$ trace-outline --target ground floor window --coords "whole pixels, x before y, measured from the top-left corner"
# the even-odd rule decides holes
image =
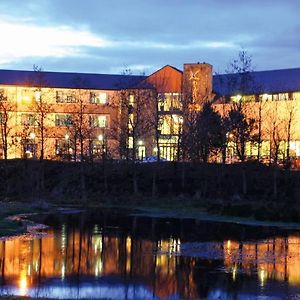
[[[22,142],[22,149],[23,151],[22,156],[25,158],[36,158],[37,150],[37,145],[33,139],[24,139]]]

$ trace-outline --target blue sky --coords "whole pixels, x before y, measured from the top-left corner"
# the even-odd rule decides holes
[[[256,70],[274,69],[300,67],[300,0],[126,0],[0,0],[0,32],[1,36],[0,61],[0,69],[24,69],[31,70],[34,63],[49,71],[65,71],[107,73],[121,73],[125,68],[129,68],[135,73],[144,72],[148,74],[167,64],[169,64],[181,69],[184,63],[197,62],[207,62],[213,65],[215,72],[223,73],[228,63],[235,57],[241,49],[246,49],[253,57],[253,65]]]

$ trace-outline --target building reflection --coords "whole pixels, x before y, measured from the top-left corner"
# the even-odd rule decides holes
[[[249,275],[257,274],[261,286],[264,286],[267,280],[287,281],[291,285],[300,285],[300,237],[296,236],[290,236],[288,237],[280,237],[258,242],[241,243],[236,241],[232,241],[228,240],[224,242],[224,263],[227,271],[232,273],[232,279],[235,281],[239,270],[240,270]]]
[[[106,276],[120,278],[124,282],[138,282],[150,290],[154,298],[165,299],[173,295],[177,295],[182,299],[195,299],[205,296],[210,285],[205,267],[210,268],[211,261],[195,257],[180,256],[181,242],[179,238],[159,239],[134,238],[127,234],[112,234],[105,233],[96,225],[89,231],[67,228],[64,224],[59,231],[49,230],[48,235],[40,239],[16,238],[0,242],[0,261],[2,285],[12,285],[18,288],[18,295],[27,295],[30,288],[36,287],[47,279],[58,279],[62,282],[73,277],[81,278],[86,277],[101,278]],[[219,243],[211,243],[215,250],[217,244],[223,255],[223,259],[217,263],[224,265],[233,282],[237,281],[241,273],[251,276],[257,276],[262,287],[268,280],[287,281],[292,285],[300,285],[300,237],[291,236],[286,238],[276,238],[259,242],[245,243],[229,240]]]

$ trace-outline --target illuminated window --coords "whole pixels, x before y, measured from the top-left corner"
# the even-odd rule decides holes
[[[133,129],[134,123],[134,114],[130,114],[129,116],[128,123],[128,129],[131,130]]]
[[[132,137],[128,137],[128,148],[131,149],[133,148],[133,137],[131,136]]]
[[[129,103],[130,105],[134,105],[135,100],[134,97],[135,99],[134,95],[129,95]]]
[[[90,126],[93,127],[100,128],[104,128],[108,127],[108,116],[104,115],[98,115],[96,116],[90,116]]]
[[[271,101],[272,99],[272,95],[268,94],[262,94],[261,96],[260,94],[260,99],[263,101]]]
[[[35,97],[35,101],[40,101],[41,99],[41,91],[40,90],[36,90],[34,93]]]
[[[58,126],[71,126],[73,123],[72,116],[67,114],[56,114],[55,117],[55,125]]]
[[[158,110],[161,111],[169,111],[181,109],[182,105],[181,104],[181,94],[179,93],[162,93],[158,94]]]
[[[288,93],[280,93],[279,92],[278,97],[280,101],[284,101],[289,99],[289,97]]]
[[[107,102],[107,93],[103,92],[91,92],[90,95],[90,103],[97,104],[106,104]]]
[[[128,113],[131,114],[133,113],[135,99],[134,95],[129,95],[128,102]]]
[[[76,98],[74,92],[56,91],[56,102],[59,103],[76,103]]]
[[[0,101],[7,101],[7,97],[5,89],[0,89]]]
[[[232,102],[236,102],[237,103],[241,101],[243,97],[241,96],[243,95],[237,94],[239,95],[231,96],[230,99]]]
[[[21,125],[26,126],[36,126],[37,124],[37,116],[34,114],[22,114],[21,117]]]

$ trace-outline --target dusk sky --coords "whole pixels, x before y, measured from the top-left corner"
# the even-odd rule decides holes
[[[0,69],[20,69],[31,70],[34,64],[48,71],[61,71],[107,73],[121,73],[125,68],[129,68],[135,73],[151,73],[164,65],[169,64],[181,69],[184,63],[207,62],[213,65],[215,72],[223,73],[226,66],[238,53],[241,49],[246,49],[253,57],[253,67],[257,70],[291,68],[300,67],[300,0],[294,0],[170,0],[0,0],[0,28],[1,32]]]

